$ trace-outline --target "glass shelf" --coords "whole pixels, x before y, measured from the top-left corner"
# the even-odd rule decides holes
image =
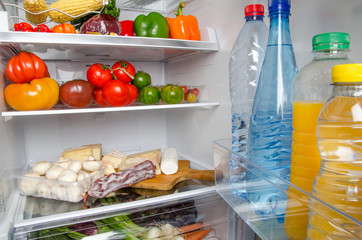
[[[110,112],[133,111],[149,110],[166,109],[194,108],[210,108],[215,106],[219,106],[221,104],[218,102],[198,102],[196,103],[192,103],[170,104],[164,104],[146,105],[119,107],[93,107],[76,109],[66,108],[56,108],[47,110],[25,111],[19,111],[13,110],[5,111],[1,113],[2,117],[8,117],[27,116],[50,115],[72,114],[87,113],[95,113]]]
[[[361,239],[362,233],[361,222],[336,208],[314,197],[291,183],[276,176],[254,163],[249,161],[243,154],[232,153],[231,139],[214,140],[214,159],[216,178],[216,190],[222,197],[234,210],[262,239],[275,239],[279,240],[288,239],[287,234],[298,234],[299,229],[304,229],[297,226],[299,222],[304,220],[308,221],[309,210],[312,209],[318,216],[324,224],[329,221],[348,237],[343,239]],[[260,213],[260,205],[255,204],[247,200],[251,193],[261,195],[266,191],[276,192],[282,196],[281,199],[287,199],[277,204],[288,206],[288,211],[284,208],[277,215],[273,214]],[[229,160],[232,157],[240,160],[242,172],[246,175],[252,176],[253,181],[248,180],[230,184],[229,179],[234,176],[229,171]],[[313,199],[313,205],[308,201]],[[292,224],[288,227],[287,221]]]
[[[163,62],[168,60],[193,54],[214,52],[219,50],[215,30],[211,28],[200,29],[201,41],[183,40],[164,38],[136,37],[83,34],[46,33],[38,32],[16,32],[12,31],[4,32],[0,32],[0,48],[5,56],[11,56],[20,51],[25,51],[32,52],[44,60],[67,60],[71,61],[112,60],[119,60],[120,56],[124,59],[131,61]]]

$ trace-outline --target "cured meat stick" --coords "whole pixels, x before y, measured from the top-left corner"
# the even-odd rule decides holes
[[[116,172],[104,177],[100,178],[94,182],[88,191],[88,195],[97,198],[102,198],[106,196],[110,193],[129,186],[142,181],[148,179],[155,177],[155,168],[152,162],[148,160],[132,167]]]

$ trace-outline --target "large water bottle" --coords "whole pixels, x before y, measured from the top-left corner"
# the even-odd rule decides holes
[[[362,64],[345,64],[343,65],[337,65],[332,68],[332,81],[334,85],[332,94],[330,99],[325,103],[319,116],[317,129],[318,147],[322,158],[320,170],[315,180],[312,190],[312,196],[324,202],[323,204],[312,197],[310,204],[310,215],[307,235],[309,239],[332,239],[336,240],[343,239],[362,239],[362,129]],[[324,203],[326,203],[343,212],[349,216],[349,218],[327,207]]]
[[[292,100],[291,93],[293,80],[297,72],[297,68],[290,35],[289,21],[290,9],[290,0],[269,0],[269,10],[270,22],[269,37],[265,55],[255,96],[250,123],[248,155],[250,160],[277,176],[284,179],[289,180],[292,133]],[[250,172],[247,172],[247,179],[248,183],[247,192],[247,198],[253,206],[256,212],[270,216],[276,216],[279,221],[283,221],[286,205],[287,195],[277,188],[269,188],[262,179]],[[287,190],[287,185],[283,186]]]
[[[348,57],[350,39],[349,34],[340,32],[327,33],[319,34],[313,37],[312,41],[314,57],[312,61],[302,68],[295,77],[292,88],[293,104],[293,136],[291,162],[290,182],[309,193],[311,192],[314,180],[319,171],[321,159],[318,149],[317,143],[316,130],[319,115],[324,104],[332,94],[333,86],[331,83],[331,73],[333,65],[351,63]],[[308,218],[309,210],[308,205],[310,198],[298,191],[294,188],[290,188],[287,193],[294,198],[288,198],[287,208],[284,225],[285,232],[290,240],[305,240],[307,235]],[[301,202],[305,204],[298,204]]]
[[[264,14],[264,9],[263,5],[257,4],[253,4],[245,7],[245,23],[236,40],[230,56],[229,69],[230,98],[232,106],[232,150],[237,153],[246,154],[247,138],[250,116],[261,67],[264,57],[268,36],[268,29],[263,20]],[[234,154],[230,160],[230,183],[240,183],[245,180],[245,169],[242,165],[239,154]]]

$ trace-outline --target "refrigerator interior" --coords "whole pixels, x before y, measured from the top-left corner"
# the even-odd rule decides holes
[[[68,39],[76,42],[72,45],[58,44],[55,36],[50,43],[46,38],[36,37],[30,40],[40,42],[25,45],[30,50],[36,50],[40,57],[44,57],[51,74],[59,83],[74,79],[86,79],[85,70],[89,65],[98,62],[110,65],[121,59],[132,62],[137,69],[147,71],[152,76],[152,84],[159,85],[173,83],[190,86],[197,86],[200,90],[199,105],[148,108],[134,107],[103,111],[60,111],[54,114],[40,112],[18,116],[8,111],[3,98],[5,83],[4,69],[12,54],[7,42],[1,42],[0,87],[0,103],[2,115],[0,122],[0,160],[2,164],[1,180],[2,208],[1,232],[3,237],[12,232],[12,225],[18,221],[16,213],[24,199],[20,197],[11,173],[41,160],[55,161],[64,149],[95,143],[102,143],[104,153],[116,150],[132,153],[156,148],[175,147],[178,151],[181,159],[190,159],[192,168],[207,169],[214,169],[213,140],[231,137],[230,106],[228,76],[228,63],[230,53],[237,35],[244,23],[243,10],[247,4],[260,3],[267,7],[267,1],[237,0],[229,1],[207,0],[189,0],[184,13],[197,16],[205,44],[191,45],[192,47],[179,50],[179,45],[174,46],[174,41],[144,42],[126,39],[120,48],[113,40],[107,40],[110,46],[102,46],[99,41],[96,48],[90,48],[84,45],[77,46],[78,39]],[[342,31],[351,34],[350,59],[355,62],[362,62],[362,47],[359,43],[362,38],[360,23],[362,19],[362,4],[360,0],[308,0],[300,1],[292,0],[290,23],[292,41],[299,69],[312,58],[311,39],[315,34],[332,31]],[[156,0],[144,1],[142,5],[137,1],[117,0],[117,5],[122,8],[119,20],[133,19],[139,14],[157,10],[166,16],[171,16],[179,1]],[[117,211],[137,206],[137,202],[119,206]],[[9,26],[0,25],[1,33],[13,25],[15,19],[9,19]],[[23,15],[23,12],[7,7],[11,14]],[[22,1],[9,1],[2,2],[22,5]],[[157,201],[166,203],[169,199],[160,197]],[[179,193],[178,198],[188,197],[187,193]],[[152,204],[146,200],[139,204]],[[93,215],[91,210],[84,213]],[[235,239],[232,234],[228,239]],[[4,20],[3,11],[0,16]],[[264,22],[269,23],[266,16]],[[41,41],[49,42],[42,45]],[[164,44],[170,47],[163,48]]]

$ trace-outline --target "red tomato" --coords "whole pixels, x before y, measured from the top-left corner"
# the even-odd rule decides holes
[[[47,65],[36,55],[30,52],[21,51],[20,53],[12,57],[8,62],[5,69],[5,74],[8,79],[9,80],[14,83],[24,83],[29,82],[34,79],[38,79],[49,76]]]
[[[128,104],[130,97],[130,92],[127,87],[126,84],[120,81],[116,80],[111,80],[103,87],[102,91],[102,95],[103,99],[108,105],[113,106],[124,106]]]
[[[188,88],[186,87],[188,86],[180,86],[183,90],[184,93],[187,93]]]
[[[102,93],[102,89],[100,88],[96,88],[95,91],[94,101],[99,105],[102,106],[107,106],[107,103],[103,100]]]
[[[60,86],[59,91],[59,95],[60,99],[63,104],[73,108],[85,108],[89,106],[93,103],[94,95],[94,86],[87,81],[85,80],[80,80],[76,79],[78,80],[72,80],[67,82]]]
[[[197,88],[192,88],[191,90],[190,88],[188,92],[191,93],[195,94],[197,98],[198,94],[199,96],[200,90]]]
[[[112,71],[114,75],[116,80],[119,80],[125,83],[127,83],[131,82],[134,78],[135,74],[135,70],[134,66],[130,63],[122,60],[117,62],[112,66],[111,71]]]
[[[128,104],[129,105],[130,105],[135,102],[138,96],[138,91],[136,87],[132,84],[126,84],[126,85],[128,88],[130,92],[130,98]]]
[[[108,67],[104,65],[99,63],[95,63],[88,68],[87,73],[87,80],[91,83],[96,87],[98,88],[102,88],[105,84],[113,79],[112,73]]]

